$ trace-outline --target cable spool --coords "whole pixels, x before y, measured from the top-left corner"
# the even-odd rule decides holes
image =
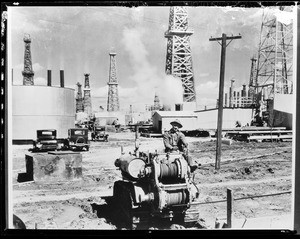
[[[175,162],[169,163],[161,163],[159,169],[159,180],[166,179],[185,178],[188,168],[187,162],[183,159],[181,158],[179,158],[174,161]]]
[[[157,203],[158,209],[162,210],[163,209],[169,206],[176,205],[180,205],[187,204],[189,200],[189,193],[187,190],[183,190],[165,191],[163,190],[158,192],[159,197],[156,199],[158,200]]]
[[[179,191],[174,191],[176,192],[168,192],[166,196],[166,205],[172,205],[181,204],[185,204],[188,198],[187,192],[183,191],[177,192]]]
[[[173,178],[177,178],[179,173],[177,164],[175,163],[171,163],[167,164],[165,163],[161,163],[160,166],[160,173],[159,178],[160,180],[164,178],[164,179],[168,178],[169,179]]]

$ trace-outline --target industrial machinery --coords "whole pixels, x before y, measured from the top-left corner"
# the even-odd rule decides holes
[[[59,148],[59,144],[57,138],[56,139],[57,131],[54,129],[45,129],[41,130],[37,130],[37,139],[33,141],[33,147],[32,151],[36,152],[39,151],[45,151],[56,150]]]
[[[70,149],[82,150],[85,148],[87,152],[88,150],[89,152],[90,142],[88,138],[88,129],[86,128],[72,128],[68,130],[68,138],[64,140],[64,146],[66,149]]]
[[[106,133],[105,128],[105,126],[98,126],[97,128],[96,126],[91,134],[91,137],[93,141],[95,141],[99,140],[108,142],[108,136],[110,136]]]
[[[137,146],[135,152],[127,154],[122,152],[121,157],[115,160],[115,166],[121,170],[122,180],[114,182],[113,197],[118,217],[123,226],[131,229],[143,222],[157,219],[162,220],[173,221],[178,220],[184,223],[196,223],[199,219],[199,213],[196,200],[199,196],[199,191],[193,180],[193,175],[182,153],[147,153],[139,152]]]

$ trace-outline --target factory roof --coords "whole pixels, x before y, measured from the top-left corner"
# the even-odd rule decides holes
[[[197,117],[197,115],[193,112],[195,111],[156,111],[155,114],[157,114],[161,116],[162,117]]]

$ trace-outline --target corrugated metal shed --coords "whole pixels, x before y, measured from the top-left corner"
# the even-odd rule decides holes
[[[194,130],[200,127],[197,127],[197,115],[192,111],[157,111],[153,114],[152,118],[154,130],[159,133],[163,133],[165,130],[169,130],[171,127],[170,122],[177,119],[181,122],[183,126],[180,130]]]

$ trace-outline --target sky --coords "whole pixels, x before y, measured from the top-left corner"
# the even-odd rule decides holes
[[[8,31],[11,41],[10,69],[13,69],[13,84],[18,85],[22,84],[23,78],[21,72],[24,66],[24,45],[23,38],[25,33],[31,36],[31,51],[35,85],[47,85],[47,70],[52,70],[52,85],[59,85],[59,71],[64,70],[65,87],[73,88],[77,94],[77,81],[84,85],[84,74],[89,72],[93,111],[98,111],[100,106],[107,109],[107,102],[110,58],[109,53],[113,51],[116,53],[117,77],[119,84],[119,92],[120,106],[122,110],[129,111],[130,105],[136,110],[143,110],[145,106],[153,104],[156,92],[162,103],[178,101],[178,91],[182,90],[179,82],[171,76],[167,76],[165,72],[167,40],[163,35],[168,28],[170,7],[118,7],[114,6],[106,7],[20,7],[8,7]],[[187,6],[189,27],[193,29],[194,33],[190,38],[190,42],[197,103],[197,109],[202,109],[206,106],[215,107],[218,93],[221,46],[215,41],[209,41],[209,37],[221,37],[222,33],[229,35],[242,35],[241,39],[233,40],[226,49],[225,92],[229,89],[231,79],[234,79],[236,88],[249,83],[251,59],[257,53],[258,49],[263,8],[204,7]]]

